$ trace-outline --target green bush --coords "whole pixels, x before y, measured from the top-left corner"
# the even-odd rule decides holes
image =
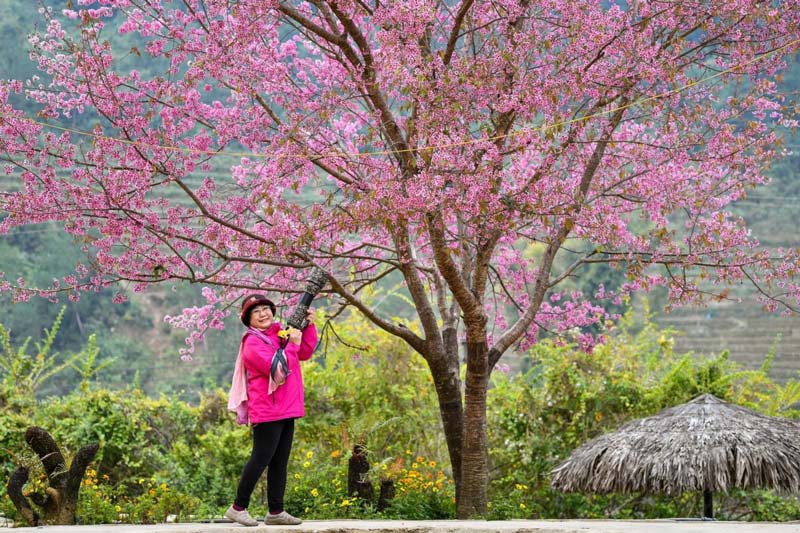
[[[549,488],[550,471],[574,449],[595,436],[614,429],[630,420],[651,415],[666,407],[683,403],[703,393],[711,393],[724,400],[743,405],[767,414],[800,418],[800,383],[793,381],[781,386],[768,377],[770,355],[759,370],[744,370],[729,360],[727,351],[709,359],[688,354],[674,354],[672,330],[659,330],[645,317],[644,324],[635,325],[633,314],[629,313],[607,334],[607,341],[588,353],[566,346],[545,341],[531,349],[529,371],[515,376],[494,372],[489,402],[490,436],[490,455],[493,466],[490,515],[496,518],[645,518],[701,515],[702,498],[693,493],[674,498],[642,495],[610,495],[604,496],[556,493]],[[800,517],[800,507],[796,499],[782,498],[781,512],[767,513],[765,503],[778,497],[762,491],[749,494],[747,498],[733,496],[717,499],[717,515],[755,519],[795,519]]]
[[[631,419],[649,415],[707,392],[768,414],[799,418],[800,384],[794,381],[781,385],[768,378],[769,356],[760,370],[743,370],[729,360],[726,353],[708,359],[673,352],[672,331],[658,330],[646,320],[633,334],[633,318],[628,314],[591,353],[546,341],[530,350],[527,372],[512,376],[494,371],[489,398],[489,421],[491,473],[489,518],[650,518],[700,515],[703,503],[699,494],[686,494],[670,498],[648,495],[591,495],[558,493],[549,489],[550,471],[578,445]],[[436,395],[424,361],[395,339],[353,315],[334,331],[327,329],[316,355],[302,367],[306,386],[307,417],[297,422],[286,497],[287,509],[308,519],[354,518],[437,519],[455,516],[455,494],[447,453],[440,427]],[[10,385],[3,388],[5,407],[0,413],[0,466],[7,475],[19,464],[36,465],[38,461],[23,442],[26,427],[39,424],[52,433],[67,458],[87,442],[100,442],[101,448],[81,488],[78,515],[82,523],[154,523],[174,514],[177,520],[219,516],[232,500],[242,467],[250,454],[250,429],[237,425],[226,407],[226,391],[213,388],[202,394],[198,405],[191,405],[173,396],[149,397],[139,389],[107,390],[85,381],[80,390],[63,397],[40,400],[17,397]],[[736,491],[715,497],[719,517],[740,520],[786,520],[800,518],[800,501],[764,491]],[[355,444],[365,447],[370,466],[367,478],[374,486],[374,498],[365,502],[347,493],[347,466]],[[376,510],[380,483],[393,482],[395,497],[385,509]],[[258,516],[266,511],[266,486],[259,483],[250,511]],[[13,520],[18,517],[6,494],[1,497],[0,511]],[[35,471],[28,489],[43,482]],[[6,354],[23,353],[8,347]]]
[[[370,452],[372,461],[378,462],[400,456],[412,441],[418,454],[439,458],[447,456],[440,433],[430,429],[441,427],[436,396],[431,377],[424,360],[400,340],[372,327],[360,316],[352,314],[336,332],[328,329],[323,332],[320,346],[311,361],[304,363],[303,370],[308,416],[299,422],[298,431],[301,442],[308,439],[307,448],[325,454],[338,450],[346,452],[356,444],[364,445]]]

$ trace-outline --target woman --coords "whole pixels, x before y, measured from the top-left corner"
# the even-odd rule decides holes
[[[299,361],[308,360],[316,347],[318,335],[312,320],[313,312],[308,311],[309,325],[302,331],[290,328],[287,337],[279,335],[281,325],[274,321],[275,304],[262,294],[253,294],[243,299],[240,318],[247,328],[242,339],[235,369],[228,405],[229,409],[237,412],[238,423],[252,425],[253,445],[251,456],[243,470],[234,502],[225,513],[226,517],[244,526],[255,526],[259,524],[247,511],[252,492],[263,471],[267,469],[268,514],[265,519],[266,525],[296,525],[303,522],[284,511],[284,498],[288,463],[294,432],[294,420],[305,415],[303,384]]]

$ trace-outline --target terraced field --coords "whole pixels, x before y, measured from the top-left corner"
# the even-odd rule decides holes
[[[749,368],[759,367],[767,354],[774,346],[775,356],[771,374],[782,381],[800,377],[800,316],[786,317],[764,313],[752,292],[743,294],[749,299],[740,304],[726,303],[699,309],[683,309],[659,316],[656,321],[662,326],[671,326],[684,333],[676,339],[676,349],[680,351],[693,351],[698,354],[717,354],[724,349],[729,349],[732,359]],[[784,161],[774,182],[753,194],[736,206],[735,212],[743,216],[762,245],[771,248],[787,248],[800,246],[800,236],[798,225],[800,218],[800,135],[795,135],[790,145],[797,153]]]
[[[699,355],[715,355],[726,349],[730,350],[731,358],[747,368],[758,368],[764,362],[765,356],[772,350],[776,351],[770,375],[778,380],[784,382],[792,378],[800,378],[800,317],[783,317],[764,314],[756,305],[740,306],[729,304],[715,306],[700,310],[680,310],[660,317],[657,322],[663,326],[671,326],[683,334],[675,336],[675,348],[678,353],[692,351]]]

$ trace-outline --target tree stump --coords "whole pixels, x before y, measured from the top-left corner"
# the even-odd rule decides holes
[[[353,453],[349,460],[348,469],[348,480],[347,491],[350,496],[356,496],[367,502],[372,502],[374,492],[372,483],[366,478],[370,468],[367,456],[367,449],[362,445],[356,444],[353,449]]]
[[[48,485],[44,494],[36,493],[30,495],[30,500],[41,510],[41,514],[34,509],[22,491],[29,478],[29,468],[20,466],[12,473],[6,486],[7,492],[12,502],[25,520],[34,527],[41,524],[74,525],[80,486],[87,468],[99,449],[99,444],[95,443],[85,446],[77,453],[68,469],[58,446],[50,434],[44,429],[37,427],[29,427],[25,434],[25,440],[39,457],[48,479]]]
[[[377,507],[377,511],[382,511],[389,507],[391,501],[395,496],[396,492],[394,482],[392,479],[383,479],[380,483],[380,492]]]

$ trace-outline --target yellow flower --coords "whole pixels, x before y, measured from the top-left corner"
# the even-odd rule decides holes
[[[306,454],[306,458],[309,459],[311,459],[313,456],[313,451],[308,451]]]
[[[340,507],[344,507],[349,506],[352,504],[351,500],[344,498],[340,504]]]
[[[416,461],[418,463],[424,463],[425,461],[423,457],[419,456],[417,456]]]
[[[319,492],[318,492],[317,488],[315,488],[311,490],[311,495],[316,498],[317,497],[319,496]]]
[[[115,508],[116,512],[121,512],[122,509],[120,505],[116,505]]]
[[[341,454],[339,450],[335,450],[331,452],[330,456],[335,459],[336,458],[338,458]]]
[[[299,480],[300,478],[301,480],[301,477],[299,473],[295,473],[294,476],[294,478]]]
[[[408,449],[405,451],[406,455],[412,455],[412,451]]]
[[[514,487],[518,490],[527,490],[528,488],[528,486],[523,484],[517,483]]]
[[[527,508],[526,507],[524,503],[520,503],[519,506],[519,508],[523,510]]]
[[[416,462],[415,461],[412,465],[412,469],[416,470],[418,467],[418,463]]]
[[[309,468],[310,467],[310,463],[309,461],[305,461],[303,464],[304,469],[305,468]]]
[[[435,461],[431,460],[430,462],[429,460],[428,466],[431,468],[435,468],[437,464]]]
[[[167,483],[162,483],[160,486],[161,489],[166,491],[167,489],[168,491],[168,488],[166,484]]]

